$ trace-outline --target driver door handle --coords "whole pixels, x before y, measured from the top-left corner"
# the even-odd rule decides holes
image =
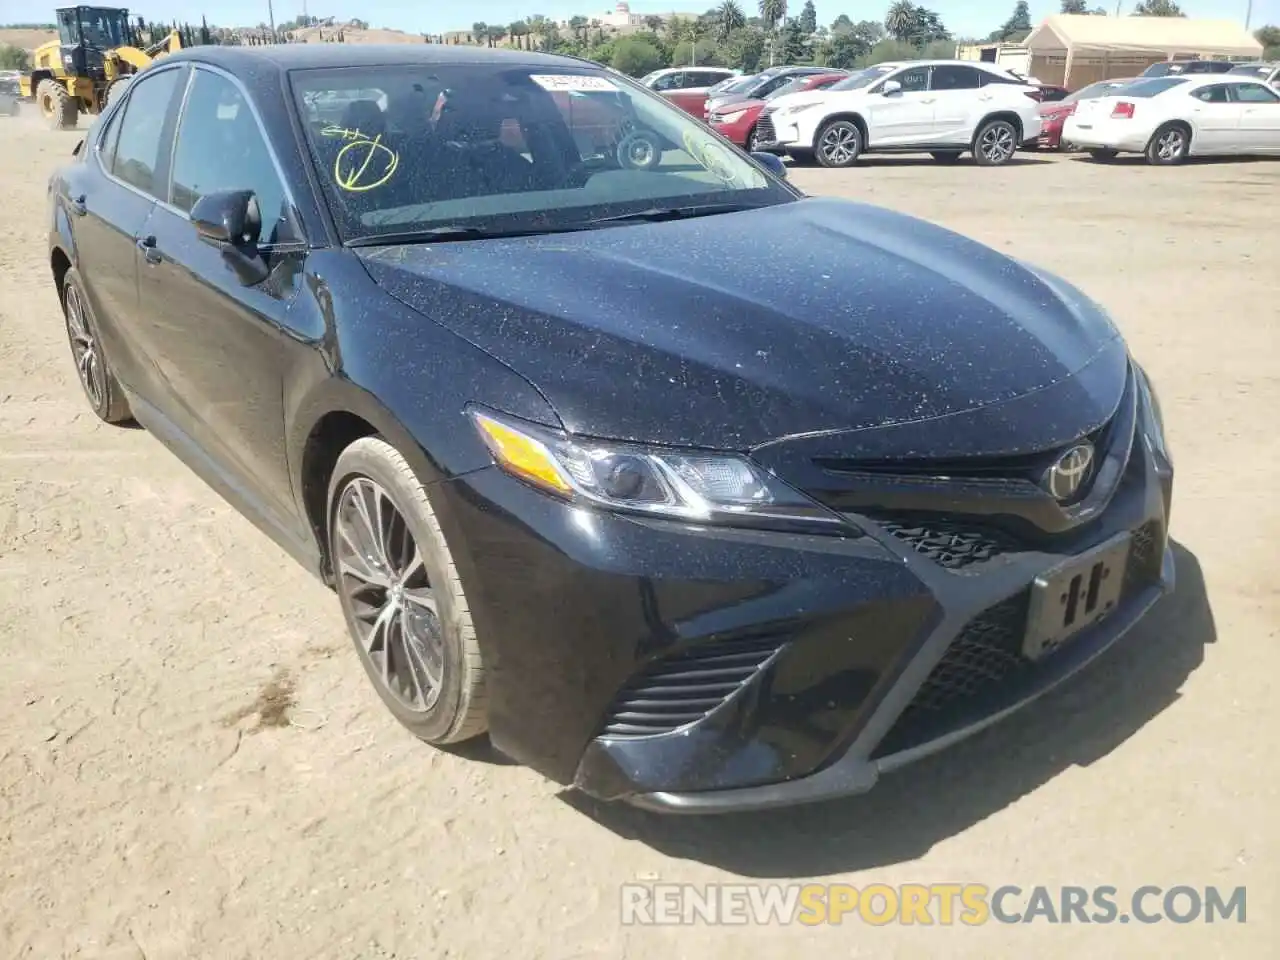
[[[153,234],[137,239],[137,246],[143,251],[146,261],[151,264],[160,264],[163,259],[162,255],[157,245],[157,239]]]

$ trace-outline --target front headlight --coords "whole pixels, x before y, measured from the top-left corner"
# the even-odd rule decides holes
[[[781,117],[791,117],[805,111],[810,110],[820,105],[819,103],[810,103],[783,107],[776,111],[777,115]]]
[[[799,493],[745,457],[735,454],[675,450],[573,437],[473,407],[467,411],[497,464],[510,474],[547,493],[571,501],[583,502],[611,510],[653,515],[698,522],[753,526],[809,527],[819,531],[853,536],[859,533],[836,514]]]

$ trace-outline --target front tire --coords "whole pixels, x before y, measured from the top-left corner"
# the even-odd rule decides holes
[[[849,120],[834,120],[827,123],[821,128],[816,138],[815,157],[821,166],[829,168],[847,168],[856,163],[863,149],[863,135],[857,124]]]
[[[423,487],[399,451],[380,437],[366,437],[354,442],[339,456],[328,491],[329,546],[337,591],[348,629],[361,661],[380,698],[398,721],[417,737],[438,746],[478,737],[487,730],[487,699],[484,667],[463,585],[435,513]]]
[[[77,124],[79,108],[78,101],[71,97],[65,88],[52,79],[45,79],[38,84],[36,98],[47,125],[54,130],[62,130],[75,128]]]
[[[759,149],[759,141],[757,128],[754,124],[748,132],[745,142],[747,152],[757,152]]]
[[[1191,141],[1191,131],[1183,124],[1174,122],[1166,124],[1157,129],[1148,143],[1145,152],[1148,164],[1156,165],[1172,165],[1182,163],[1188,157]]]
[[[88,305],[81,279],[75,268],[69,268],[65,276],[61,293],[65,324],[72,355],[81,387],[93,411],[98,418],[109,424],[127,423],[133,419],[129,405],[119,382],[105,357],[97,324]]]
[[[1019,135],[1016,126],[1008,120],[994,119],[982,124],[975,135],[973,149],[975,162],[981,166],[999,166],[1008,163],[1013,157],[1018,147]]]

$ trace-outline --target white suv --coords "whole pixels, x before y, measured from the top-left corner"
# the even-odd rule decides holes
[[[1022,144],[1035,141],[1040,132],[1039,93],[1034,84],[1005,69],[981,62],[952,60],[885,63],[860,71],[824,90],[784,95],[767,106],[756,126],[760,148],[805,159],[812,157],[825,167],[849,167],[865,152],[930,152],[939,162],[952,162],[969,150],[979,165],[1004,165]]]

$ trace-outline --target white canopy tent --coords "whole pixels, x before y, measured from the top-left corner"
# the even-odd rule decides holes
[[[1068,86],[1073,63],[1077,55],[1131,60],[1139,56],[1153,61],[1181,56],[1260,58],[1263,51],[1262,45],[1236,21],[1162,17],[1129,16],[1055,15],[1045,19],[1024,41],[1033,58],[1065,58],[1063,84]]]

